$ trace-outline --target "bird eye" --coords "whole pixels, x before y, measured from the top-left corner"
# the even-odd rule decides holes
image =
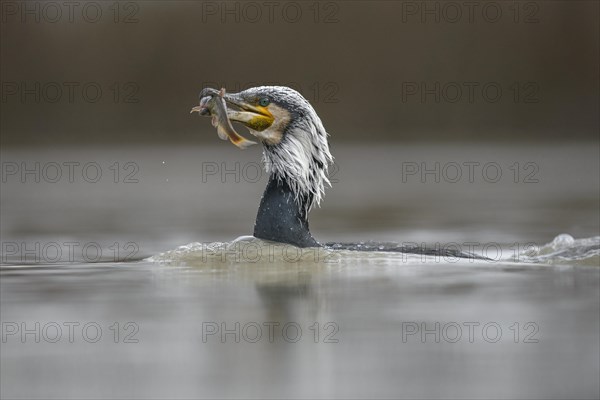
[[[259,101],[259,105],[265,107],[269,105],[270,101],[269,99],[265,97],[266,98],[261,98]]]

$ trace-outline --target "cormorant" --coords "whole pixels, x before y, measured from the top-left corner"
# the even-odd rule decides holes
[[[227,115],[230,120],[241,123],[263,144],[263,160],[269,179],[260,203],[254,228],[254,237],[304,248],[322,246],[312,236],[309,229],[308,214],[314,205],[319,205],[324,195],[325,187],[331,185],[328,176],[328,168],[333,162],[327,139],[328,135],[321,120],[309,102],[297,91],[285,86],[263,86],[251,88],[237,93],[226,93],[210,88],[203,89],[200,94],[201,101],[208,96],[222,96],[227,105]],[[463,253],[454,249],[428,249],[420,247],[406,247],[398,246],[385,249],[390,251],[459,257],[481,258],[469,253]],[[324,244],[337,249],[356,249],[354,244]],[[366,244],[361,246],[361,250],[381,251],[379,246]]]

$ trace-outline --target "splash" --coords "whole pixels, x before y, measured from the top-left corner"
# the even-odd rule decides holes
[[[330,243],[320,248],[300,248],[290,245],[266,241],[250,236],[243,236],[229,242],[190,243],[151,257],[147,261],[164,264],[186,266],[200,266],[216,269],[238,264],[274,265],[280,266],[318,264],[322,266],[343,264],[384,265],[396,266],[400,264],[453,264],[458,262],[484,264],[524,263],[581,266],[600,266],[600,236],[580,239],[575,239],[567,234],[560,234],[551,242],[540,247],[531,247],[524,251],[507,258],[488,259],[473,254],[447,250],[429,254],[421,249],[417,249],[421,254],[410,253],[414,249],[392,243],[367,242],[334,244]]]
[[[522,262],[543,263],[549,264],[570,265],[593,266],[600,267],[600,236],[578,239],[574,239],[571,235],[565,234],[561,234],[555,237],[553,241],[537,248],[531,248],[519,254],[518,260]]]
[[[190,243],[154,256],[147,259],[147,261],[178,266],[195,266],[217,270],[227,266],[239,264],[250,264],[286,266],[303,265],[335,266],[340,264],[365,266],[382,265],[396,266],[400,264],[420,264],[455,263],[461,261],[469,262],[485,260],[492,261],[473,254],[468,254],[452,249],[438,249],[435,253],[423,248],[402,246],[395,243],[369,242],[351,243],[328,243],[322,247],[301,248],[291,245],[267,241],[250,236],[242,236],[230,242]]]
[[[147,261],[166,264],[187,265],[211,265],[215,266],[237,264],[281,264],[324,263],[335,262],[337,253],[325,248],[299,248],[293,245],[271,242],[259,239],[252,236],[242,236],[230,242],[220,242],[204,243],[196,242],[184,245],[172,250],[150,257]]]

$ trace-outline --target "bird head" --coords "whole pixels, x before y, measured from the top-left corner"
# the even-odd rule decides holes
[[[309,102],[297,91],[285,86],[263,86],[252,88],[236,93],[226,93],[223,97],[227,104],[227,114],[231,121],[238,122],[247,127],[251,134],[258,138],[263,143],[263,160],[267,171],[274,179],[285,180],[295,193],[297,199],[307,212],[322,199],[326,185],[331,186],[327,176],[328,166],[334,161],[329,149],[326,131],[319,117]],[[204,89],[199,97],[214,95],[215,89]]]

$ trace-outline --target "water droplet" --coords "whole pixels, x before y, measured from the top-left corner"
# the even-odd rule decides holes
[[[575,240],[571,235],[567,234],[561,234],[557,236],[553,239],[552,246],[556,249],[566,248],[573,244]]]

